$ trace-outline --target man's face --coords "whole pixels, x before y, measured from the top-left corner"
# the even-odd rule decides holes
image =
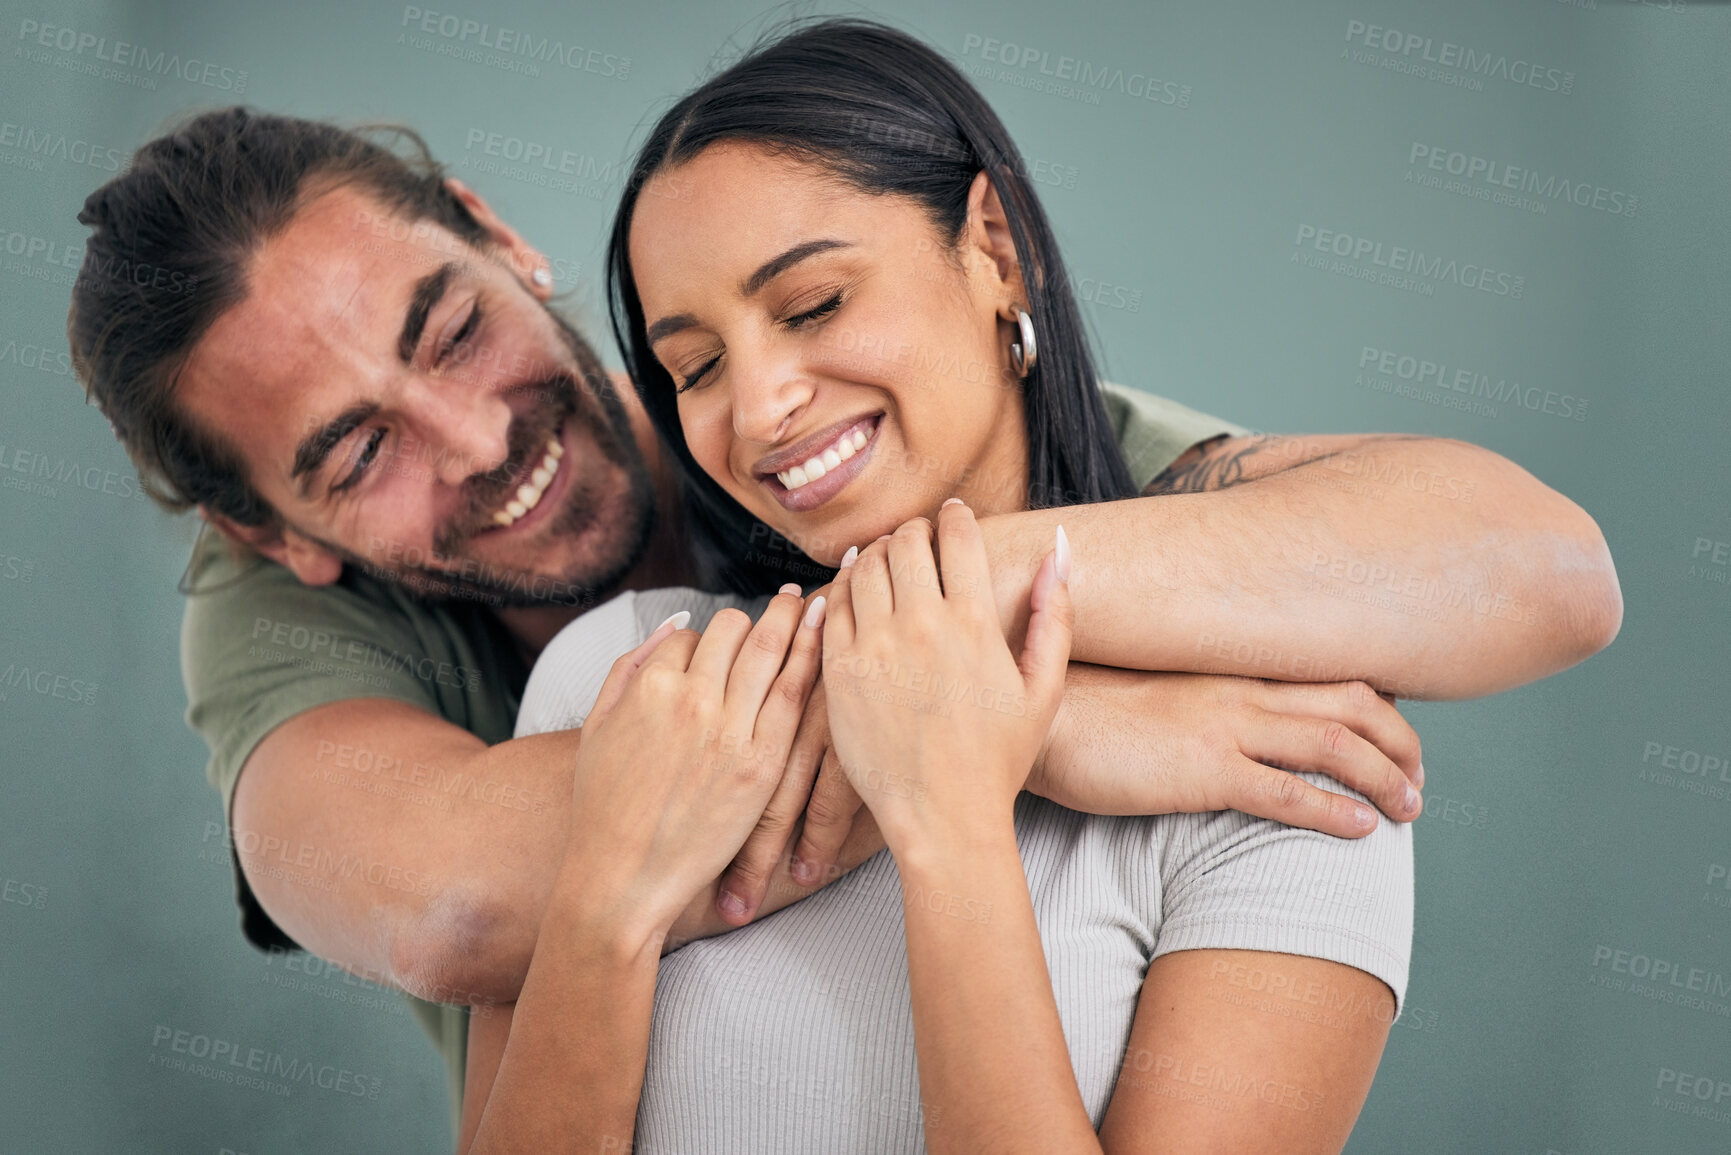
[[[340,558],[427,596],[473,596],[501,605],[582,605],[618,582],[644,551],[653,517],[654,490],[619,398],[575,333],[539,301],[510,267],[429,222],[392,217],[366,193],[341,187],[311,201],[248,262],[246,298],[223,313],[194,349],[175,393],[186,414],[238,452],[249,480],[283,520],[290,564],[302,578],[332,569],[320,556]]]

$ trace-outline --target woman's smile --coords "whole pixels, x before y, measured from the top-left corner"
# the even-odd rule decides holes
[[[756,464],[754,471],[763,487],[788,511],[798,513],[809,511],[826,503],[866,469],[875,448],[882,412],[832,425],[782,451],[766,456]]]

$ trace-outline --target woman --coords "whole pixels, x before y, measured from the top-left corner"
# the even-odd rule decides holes
[[[1064,534],[1055,532],[1018,589],[994,589],[974,515],[1129,497],[1138,492],[1096,382],[1062,264],[1006,133],[976,92],[936,52],[878,25],[830,21],[763,48],[679,103],[650,134],[621,206],[610,254],[617,330],[646,407],[687,468],[696,518],[719,571],[740,591],[768,592],[783,576],[760,525],[845,573],[807,607],[785,586],[755,624],[729,609],[702,634],[659,626],[634,602],[716,612],[705,595],[629,595],[573,624],[544,654],[525,698],[519,733],[588,718],[575,783],[577,812],[605,817],[571,852],[516,1014],[475,1030],[465,1139],[624,1150],[780,1150],[1158,1150],[1175,1138],[1237,1150],[1338,1150],[1362,1103],[1405,980],[1411,929],[1410,828],[1390,822],[1352,843],[1227,812],[1130,819],[1088,817],[1018,793],[1047,734],[1070,641]],[[817,668],[820,630],[833,742],[891,851],[773,919],[657,960],[678,913],[728,861],[774,784]],[[647,635],[599,687],[603,638],[617,651]],[[997,611],[1007,601],[1018,613],[1006,642]]]

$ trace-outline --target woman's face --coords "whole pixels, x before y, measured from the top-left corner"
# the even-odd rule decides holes
[[[654,354],[674,380],[683,432],[697,463],[743,506],[820,562],[834,565],[849,545],[864,545],[917,515],[933,516],[946,497],[961,496],[981,515],[1025,508],[1027,456],[1019,380],[1008,368],[1009,319],[1024,295],[1002,210],[984,175],[975,181],[968,224],[954,247],[935,228],[923,206],[907,197],[866,195],[811,164],[779,157],[758,146],[727,143],[709,147],[662,184],[678,195],[644,195],[637,203],[628,249]]]

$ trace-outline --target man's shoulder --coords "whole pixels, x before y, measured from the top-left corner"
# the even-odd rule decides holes
[[[1166,397],[1129,386],[1101,381],[1101,393],[1117,439],[1139,490],[1193,445],[1222,434],[1239,436],[1249,432],[1243,426],[1197,410]]]
[[[392,596],[380,583],[348,578],[328,586],[306,586],[288,569],[264,557],[237,548],[213,531],[207,531],[196,545],[187,572],[182,632],[183,658],[191,667],[201,655],[274,635],[292,635],[296,641],[308,641],[313,633],[341,631],[345,635],[408,635],[415,632],[414,609],[404,598]]]

